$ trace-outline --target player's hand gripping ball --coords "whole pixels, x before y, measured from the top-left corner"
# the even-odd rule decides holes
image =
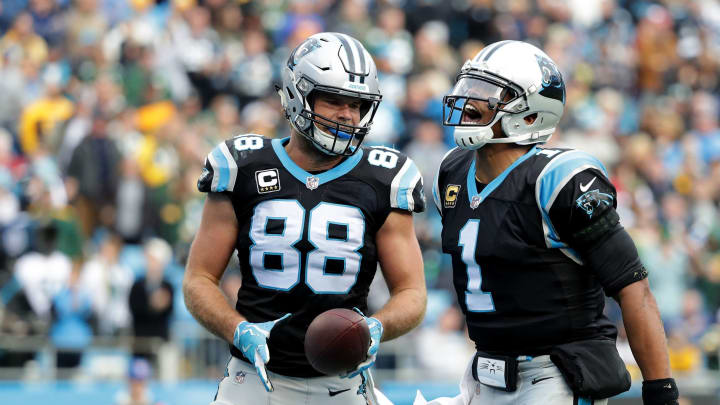
[[[304,344],[306,357],[311,365],[318,371],[327,375],[341,375],[355,369],[361,363],[366,361],[371,341],[369,329],[365,317],[358,313],[348,309],[337,308],[323,312],[314,319],[307,330]]]

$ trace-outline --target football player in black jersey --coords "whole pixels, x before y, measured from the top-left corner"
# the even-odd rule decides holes
[[[285,114],[292,127],[289,139],[269,139],[251,133],[221,142],[208,156],[197,187],[207,194],[201,225],[191,248],[183,288],[188,309],[209,330],[231,343],[231,356],[225,377],[220,383],[214,404],[321,404],[341,402],[347,404],[377,403],[382,395],[374,391],[367,369],[373,364],[380,341],[399,337],[420,323],[425,310],[426,294],[421,254],[414,231],[412,213],[423,211],[425,204],[420,173],[411,159],[390,148],[361,146],[381,99],[375,64],[363,46],[352,37],[332,32],[313,35],[293,50],[282,72],[282,88],[278,88]],[[367,295],[378,264],[388,285],[391,299],[376,313],[366,317],[372,340],[366,361],[343,376],[324,376],[312,368],[304,354],[304,335],[309,324],[319,314],[331,308],[355,308],[367,314]],[[233,252],[237,251],[242,279],[235,310],[228,306],[217,285]]]
[[[502,404],[545,404],[564,405],[606,403],[608,398],[628,389],[631,381],[615,347],[617,329],[603,314],[605,295],[613,297],[620,305],[631,348],[643,374],[643,400],[645,405],[677,404],[678,391],[670,372],[663,326],[634,243],[619,222],[615,190],[602,163],[588,154],[577,150],[540,148],[551,136],[564,110],[565,94],[563,79],[554,62],[542,50],[521,41],[503,41],[489,45],[464,64],[452,93],[444,98],[444,125],[453,126],[457,147],[444,156],[432,191],[442,218],[442,250],[452,256],[454,286],[477,352],[469,365],[455,403],[479,405]]]

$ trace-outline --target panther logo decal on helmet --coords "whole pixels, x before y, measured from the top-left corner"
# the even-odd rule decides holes
[[[544,96],[558,100],[560,100],[564,105],[565,101],[565,88],[563,78],[556,65],[547,57],[540,55],[535,55],[537,61],[542,73],[542,85],[543,89],[538,93]]]
[[[317,49],[321,48],[322,46],[318,40],[314,38],[310,38],[295,49],[291,55],[288,59],[288,68],[293,69],[295,65],[297,65],[300,59],[301,59],[306,55]]]

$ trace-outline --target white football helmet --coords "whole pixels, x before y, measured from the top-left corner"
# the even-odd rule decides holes
[[[345,34],[327,32],[312,35],[297,47],[291,54],[282,72],[282,88],[277,88],[285,114],[294,129],[307,138],[320,150],[331,155],[351,155],[356,151],[369,130],[381,99],[376,66],[371,56],[359,41]],[[314,113],[312,96],[314,92],[324,92],[357,98],[362,101],[360,121],[355,125],[341,123]]]
[[[494,43],[487,46],[472,59],[465,62],[451,93],[444,97],[443,122],[445,126],[454,126],[454,138],[459,147],[465,149],[477,149],[488,143],[515,143],[524,145],[547,142],[552,135],[563,113],[565,98],[565,86],[563,78],[556,65],[543,51],[528,43],[508,40]],[[505,137],[493,138],[492,126],[500,120]],[[487,111],[482,113],[471,105],[478,102],[487,103]],[[524,118],[537,113],[535,121],[528,125]]]

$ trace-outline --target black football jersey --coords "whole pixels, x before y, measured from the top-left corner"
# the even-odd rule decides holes
[[[475,180],[475,152],[455,148],[444,157],[433,187],[433,195],[443,223],[442,238],[443,251],[451,255],[453,268],[453,280],[459,303],[466,316],[470,336],[479,350],[492,353],[536,355],[547,353],[552,346],[570,341],[606,336],[615,337],[616,329],[603,315],[605,289],[618,287],[616,280],[630,280],[626,273],[637,270],[639,262],[606,276],[606,270],[587,265],[570,242],[574,231],[581,230],[599,211],[616,208],[616,192],[609,180],[604,166],[596,159],[584,152],[566,149],[543,149],[535,146],[486,186]]]
[[[288,313],[293,315],[272,329],[269,341],[271,359],[267,366],[271,371],[290,376],[306,377],[319,375],[306,360],[303,343],[306,329],[315,317],[328,309],[357,307],[365,312],[367,295],[377,267],[376,234],[392,209],[421,212],[425,205],[421,175],[413,161],[394,149],[379,147],[364,147],[330,170],[315,174],[306,172],[291,160],[284,148],[289,138],[272,140],[253,134],[233,138],[221,143],[208,155],[197,187],[203,192],[223,192],[230,196],[239,225],[237,250],[242,278],[236,309],[251,322],[269,321]],[[242,359],[242,353],[231,346],[232,355]]]

